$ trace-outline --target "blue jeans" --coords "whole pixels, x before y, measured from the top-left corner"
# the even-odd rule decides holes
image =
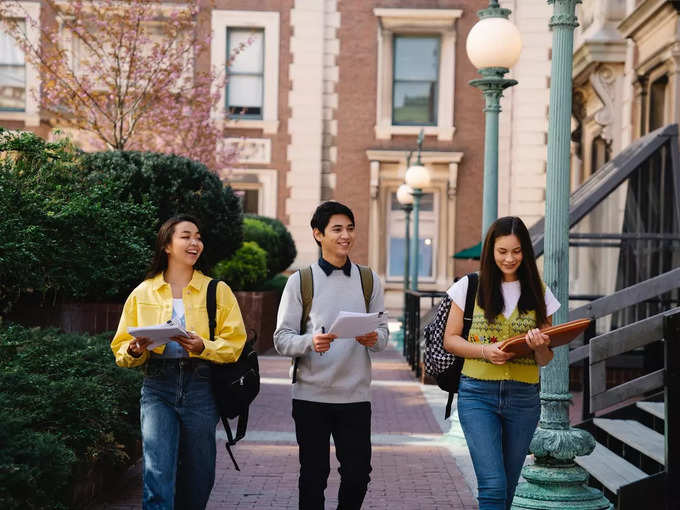
[[[216,443],[215,433],[218,420],[218,413],[209,381],[210,370],[209,361],[185,358],[164,360],[154,359],[148,362],[141,392],[141,403],[140,407],[143,451],[143,510],[202,510],[206,505],[215,480]]]
[[[517,484],[540,414],[539,385],[507,380],[503,381],[487,381],[461,376],[457,408],[460,422],[468,445],[477,478],[479,510],[508,510],[511,506]]]

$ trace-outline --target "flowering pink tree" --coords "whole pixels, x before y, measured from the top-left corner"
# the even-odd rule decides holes
[[[43,21],[33,19],[25,12],[26,23],[18,22],[16,12],[23,9],[17,0],[5,0],[0,3],[0,16],[4,26],[24,51],[26,60],[36,67],[42,79],[40,106],[57,124],[86,134],[88,144],[96,148],[143,150],[179,154],[202,162],[211,167],[226,165],[233,156],[228,149],[216,156],[216,147],[220,126],[210,115],[217,107],[220,88],[225,86],[226,74],[220,71],[219,76],[211,69],[202,69],[196,62],[209,62],[210,33],[199,22],[201,0],[185,0],[176,4],[157,0],[68,0],[43,0]],[[29,26],[39,28],[41,41],[29,39],[27,30]],[[236,48],[232,56],[244,48]]]

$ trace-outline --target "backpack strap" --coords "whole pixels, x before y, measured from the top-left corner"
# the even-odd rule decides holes
[[[314,286],[312,268],[313,267],[309,266],[299,270],[300,278],[300,291],[302,303],[302,313],[300,323],[300,333],[303,334],[306,328],[306,324],[311,310],[314,291]]]
[[[216,291],[219,280],[212,278],[208,285],[206,296],[206,307],[208,315],[209,331],[211,341],[215,341],[216,321],[216,311],[217,307],[216,298]],[[231,446],[235,444],[235,443],[228,420],[224,416],[222,420],[228,438],[225,444],[228,453],[237,471],[241,471],[231,450]],[[239,433],[243,427],[243,436],[245,433],[245,428],[247,424],[247,414],[246,414],[244,426],[242,426],[240,416],[238,423]],[[238,436],[235,440],[239,440]]]
[[[208,316],[209,328],[210,340],[214,341],[215,336],[216,324],[216,310],[217,306],[216,301],[216,291],[218,280],[212,278],[208,285],[206,297],[206,305]]]
[[[302,313],[300,323],[300,335],[304,334],[311,309],[313,298],[314,288],[312,268],[313,267],[309,266],[298,270],[300,278],[300,292],[302,304]],[[296,382],[297,369],[299,361],[299,357],[295,357],[293,360],[293,364],[292,383],[295,384]]]
[[[460,335],[464,338],[467,339],[471,327],[478,285],[479,275],[475,272],[467,274],[468,283],[463,320],[463,329]],[[445,419],[449,418],[451,414],[454,391],[449,391],[445,412]]]
[[[474,272],[467,275],[468,281],[468,285],[463,319],[464,323],[461,336],[467,340],[472,322],[473,315],[478,285],[479,277],[478,273]]]
[[[368,313],[370,308],[370,303],[373,292],[373,273],[370,267],[366,266],[358,265],[363,293],[364,297],[365,305],[366,312]]]

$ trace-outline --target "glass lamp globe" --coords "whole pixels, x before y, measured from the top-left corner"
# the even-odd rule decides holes
[[[405,180],[407,185],[414,189],[422,189],[430,184],[430,174],[426,167],[419,165],[414,165],[409,167],[407,171],[405,176]]]
[[[499,17],[490,17],[482,19],[473,26],[468,35],[466,43],[466,50],[469,58],[473,65],[478,69],[493,67],[512,68],[519,58],[522,47],[520,32],[514,24],[507,19]]]
[[[413,204],[414,199],[412,193],[413,191],[411,187],[406,184],[402,184],[398,189],[396,193],[398,202],[402,205],[408,205]]]

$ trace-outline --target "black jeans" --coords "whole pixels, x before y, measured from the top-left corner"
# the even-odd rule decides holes
[[[300,471],[299,486],[299,510],[324,510],[324,495],[330,470],[330,435],[335,442],[336,456],[340,464],[339,471],[341,479],[338,495],[338,510],[357,510],[361,508],[370,478],[371,444],[370,439],[371,417],[371,403],[366,402],[335,404],[314,402],[294,399],[292,412],[296,427],[296,435],[299,448]]]

